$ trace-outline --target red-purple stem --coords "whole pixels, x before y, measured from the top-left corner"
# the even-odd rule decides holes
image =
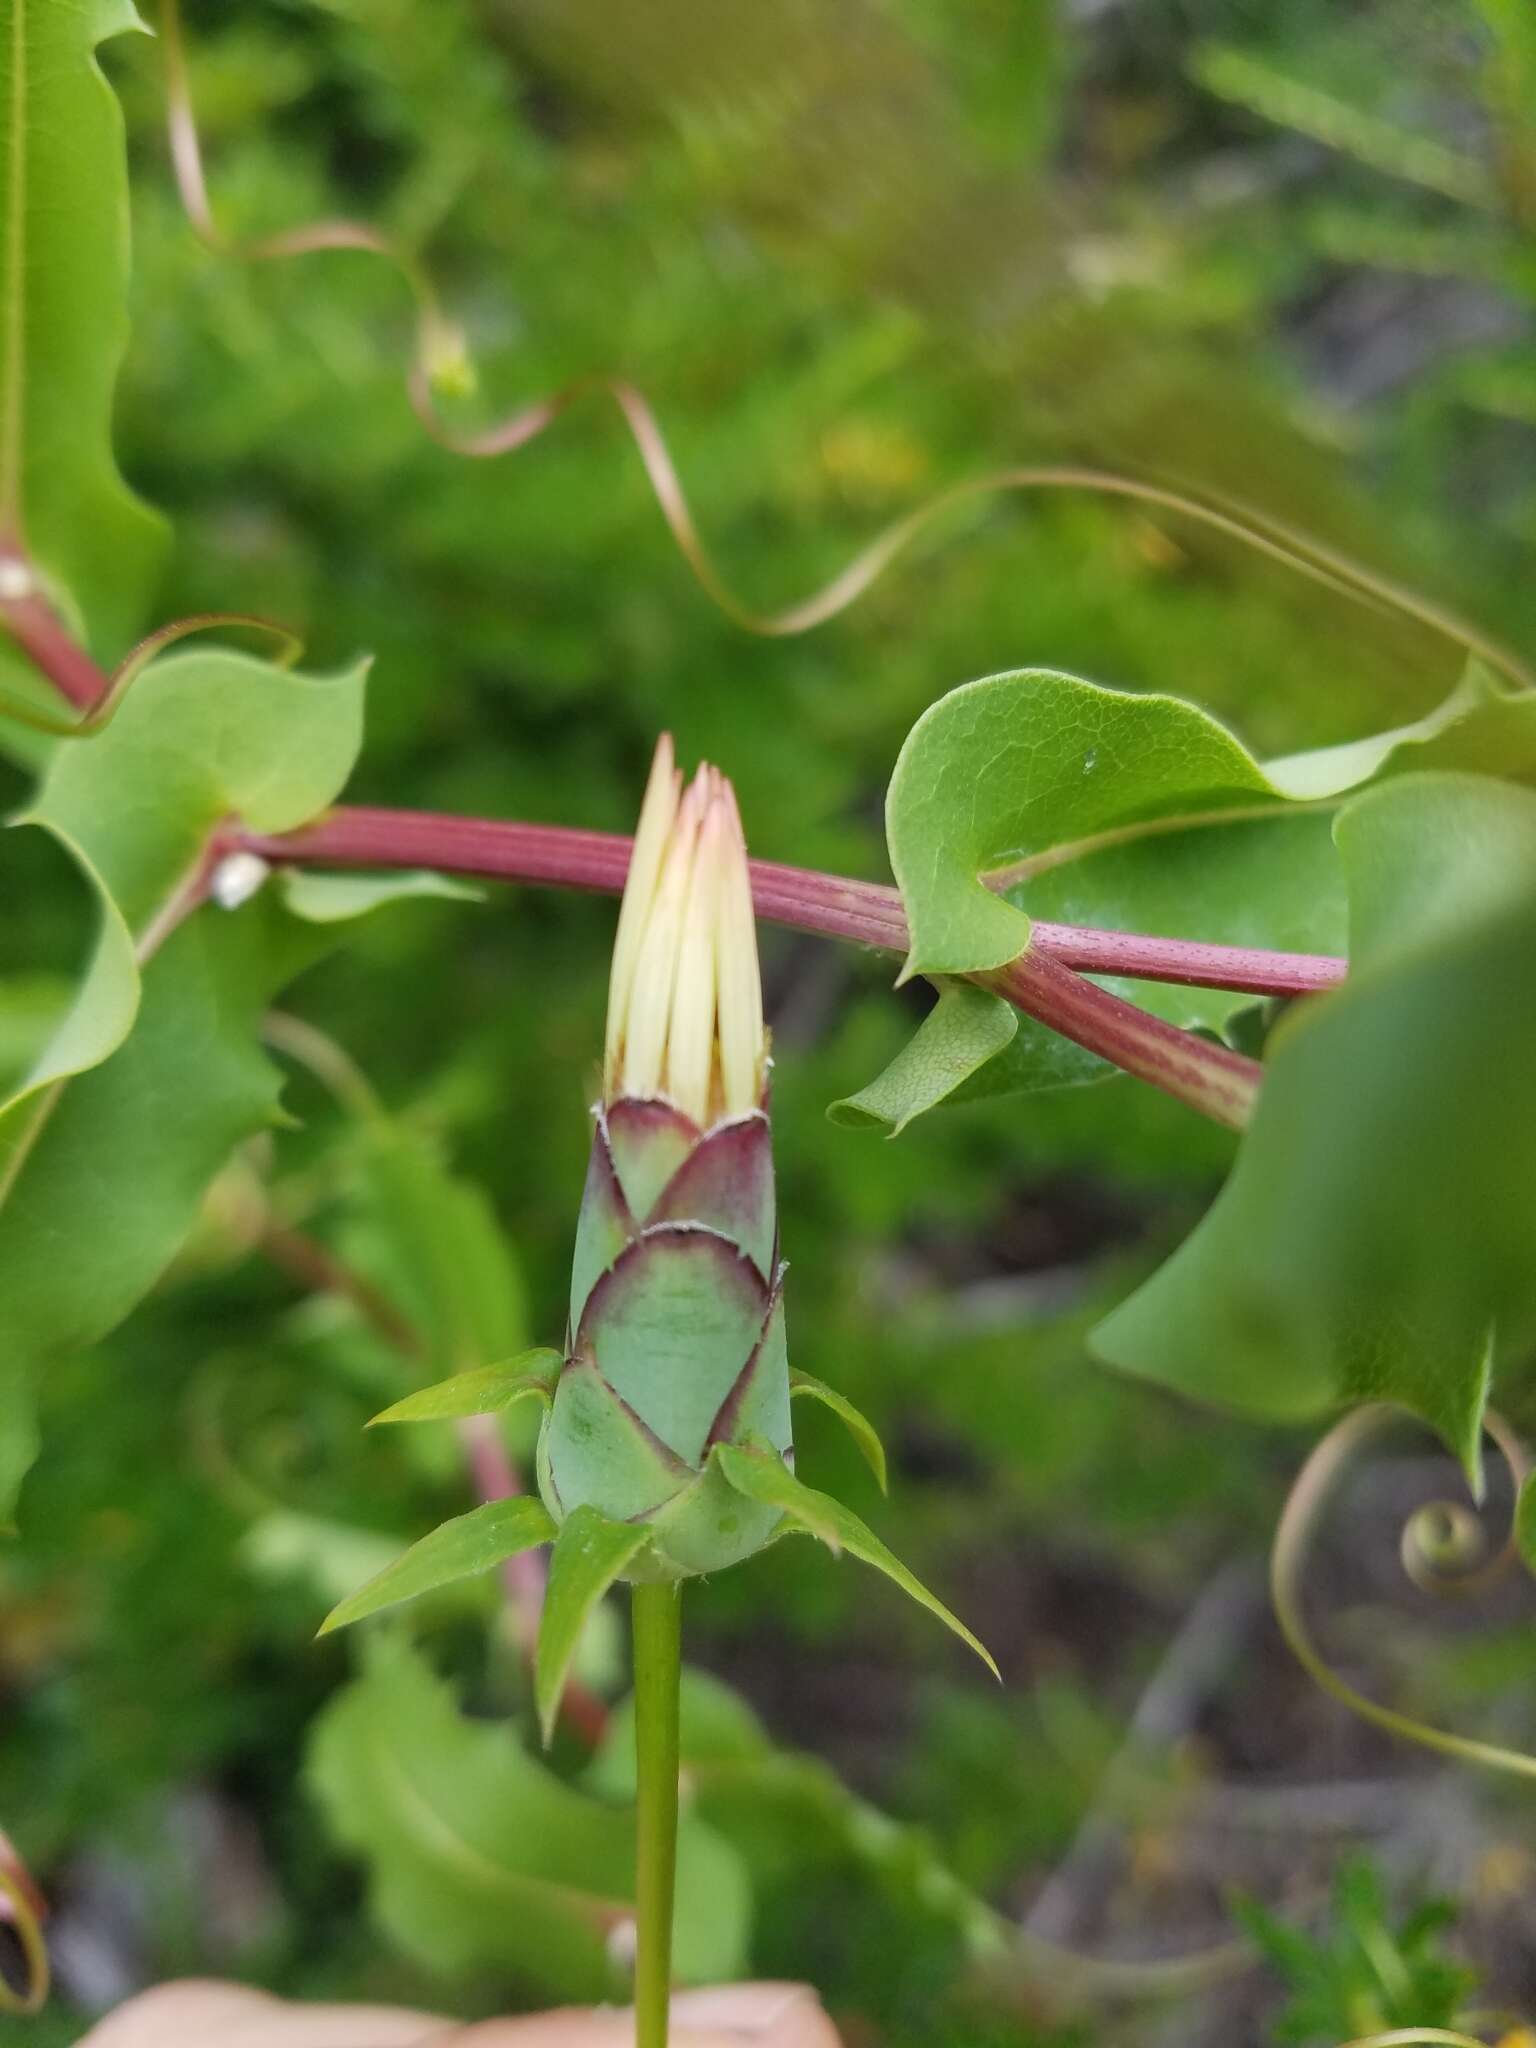
[[[1021,957],[982,981],[1049,1028],[1103,1056],[1122,1069],[1230,1128],[1243,1129],[1251,1116],[1263,1070],[1257,1062],[1226,1047],[1176,1027],[1084,979],[1082,975],[1032,945]]]
[[[1303,995],[1342,981],[1347,963],[1331,956],[1287,954],[1036,921],[1024,956],[995,974],[975,976],[1039,1021],[1222,1123],[1240,1128],[1250,1116],[1262,1074],[1257,1062],[1161,1021],[1083,978],[1079,970],[1259,994]],[[509,881],[543,883],[617,895],[627,872],[632,842],[620,835],[424,812],[341,807],[311,826],[278,838],[235,830],[221,839],[222,850],[246,849],[270,860],[365,868],[418,866]],[[750,863],[755,906],[762,918],[900,954],[908,949],[908,928],[900,896],[892,887],[761,861]]]
[[[222,843],[256,852],[269,860],[354,867],[424,867],[514,882],[542,883],[610,894],[622,892],[632,842],[625,836],[577,829],[402,810],[342,806],[314,825],[278,838],[235,832]],[[1258,994],[1297,995],[1319,992],[1344,980],[1347,962],[1335,956],[1273,952],[1034,920],[1030,949],[1080,971]],[[900,892],[889,886],[754,859],[750,862],[755,906],[761,918],[903,954],[909,942]]]
[[[6,594],[2,588],[5,575],[17,575],[28,586],[33,573],[26,557],[13,544],[0,539],[0,620],[27,657],[75,709],[87,715],[108,697],[112,680],[75,641],[44,596],[35,587],[22,587],[19,594]]]

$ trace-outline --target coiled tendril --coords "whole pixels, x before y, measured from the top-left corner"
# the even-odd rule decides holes
[[[194,230],[210,250],[254,262],[337,250],[379,255],[395,269],[413,297],[417,329],[406,377],[409,400],[424,429],[442,448],[469,458],[488,459],[524,447],[581,399],[596,395],[611,399],[624,419],[671,537],[697,583],[724,614],[745,631],[770,638],[799,634],[831,619],[856,601],[929,525],[962,504],[1023,490],[1071,489],[1130,498],[1203,524],[1372,609],[1410,616],[1523,687],[1536,687],[1536,675],[1516,654],[1451,611],[1253,508],[1208,492],[1203,498],[1108,471],[1069,465],[1012,466],[958,483],[934,495],[886,527],[819,591],[777,613],[753,610],[732,593],[705,547],[656,414],[639,388],[618,377],[584,376],[479,431],[459,431],[439,411],[438,394],[464,394],[474,380],[464,335],[440,306],[432,281],[415,254],[376,226],[343,219],[320,220],[235,245],[220,230],[209,195],[191,92],[178,0],[161,0],[161,26],[170,153],[181,203]]]
[[[0,2014],[28,2017],[38,2014],[46,2003],[51,1987],[51,1967],[40,1916],[30,1890],[4,1857],[0,1857],[0,1891],[10,1906],[7,1916],[17,1935],[26,1969],[25,1987],[18,1991],[0,1973]]]
[[[1271,1555],[1270,1582],[1274,1612],[1290,1647],[1316,1684],[1353,1712],[1392,1734],[1458,1759],[1536,1778],[1536,1756],[1446,1731],[1386,1707],[1357,1691],[1328,1664],[1313,1641],[1303,1610],[1303,1584],[1306,1565],[1320,1516],[1339,1478],[1365,1443],[1389,1424],[1402,1422],[1400,1410],[1376,1403],[1352,1412],[1321,1440],[1303,1465],[1282,1512]],[[1403,1528],[1401,1554],[1405,1570],[1419,1588],[1443,1596],[1460,1596],[1485,1589],[1518,1558],[1513,1524],[1502,1545],[1490,1554],[1479,1518],[1461,1502],[1434,1502],[1417,1509]],[[1530,1457],[1508,1422],[1490,1409],[1483,1426],[1505,1460],[1518,1493],[1531,1469]],[[1381,2037],[1382,2042],[1418,2039],[1462,2039],[1422,2033]]]

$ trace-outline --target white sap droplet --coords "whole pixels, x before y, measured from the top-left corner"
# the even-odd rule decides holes
[[[1098,754],[1096,748],[1090,748],[1084,756],[1082,771],[1084,776],[1091,774],[1096,765]]]
[[[209,892],[212,900],[225,910],[233,911],[252,899],[262,887],[271,872],[269,864],[259,856],[248,850],[229,854],[218,863],[211,878]]]
[[[0,556],[0,600],[17,601],[32,595],[35,590],[35,580],[29,565],[17,556]]]

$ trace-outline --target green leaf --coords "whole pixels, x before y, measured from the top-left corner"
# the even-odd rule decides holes
[[[559,1351],[536,1346],[511,1359],[457,1374],[400,1400],[371,1419],[368,1427],[397,1423],[456,1419],[503,1412],[524,1399],[536,1396],[548,1404],[562,1363]]]
[[[86,628],[92,647],[105,659],[119,655],[134,634],[163,549],[162,524],[126,489],[113,462],[111,434],[115,382],[127,338],[128,202],[122,116],[93,54],[100,41],[141,25],[129,0],[5,0],[0,9],[0,120],[7,146],[0,154],[0,532],[21,541],[42,573],[47,595],[65,615]],[[0,635],[0,678],[35,696],[38,684],[5,635]]]
[[[489,1972],[534,1988],[540,2002],[601,2000],[615,1991],[608,1942],[634,1912],[634,1822],[630,1808],[587,1795],[559,1779],[526,1750],[506,1722],[468,1720],[417,1652],[387,1629],[368,1636],[362,1675],[330,1701],[312,1730],[307,1777],[336,1837],[368,1862],[372,1909],[400,1949],[444,1979]],[[685,1982],[716,1982],[739,1976],[746,1965],[751,1899],[742,1860],[709,1828],[685,1810],[679,1832],[675,1968]]]
[[[367,1275],[421,1336],[432,1370],[443,1378],[484,1367],[489,1359],[517,1359],[527,1338],[520,1268],[485,1190],[451,1170],[432,1138],[379,1112],[366,1118],[360,1129],[361,1211],[345,1248],[348,1262]]]
[[[994,676],[952,692],[919,719],[902,750],[887,798],[887,837],[913,934],[906,972],[983,972],[1018,954],[1027,940],[1030,918],[1292,951],[1341,953],[1348,933],[1344,876],[1330,831],[1332,808],[1366,783],[1429,768],[1466,769],[1536,782],[1536,692],[1510,689],[1476,665],[1439,709],[1416,723],[1348,745],[1262,765],[1229,733],[1196,707],[1165,696],[1131,696],[1046,670]],[[1103,1065],[1027,1021],[1009,1045],[948,1097],[954,1102],[1104,1078]],[[1183,988],[1104,976],[1104,985],[1180,1027],[1224,1032],[1251,999],[1228,991]]]
[[[844,1550],[881,1571],[911,1598],[941,1620],[975,1651],[995,1677],[1001,1678],[994,1661],[977,1637],[912,1574],[854,1513],[832,1497],[803,1485],[773,1451],[716,1445],[713,1455],[730,1484],[747,1498],[781,1509],[789,1520],[827,1544],[836,1554]]]
[[[897,1137],[914,1118],[941,1102],[1012,1042],[1018,1027],[1018,1011],[1003,998],[966,982],[944,979],[936,983],[938,1000],[915,1034],[882,1074],[858,1093],[830,1105],[827,1115],[836,1123],[857,1128],[885,1125],[889,1138]]]
[[[1451,695],[1422,719],[1361,740],[1269,761],[1265,773],[1288,796],[1302,801],[1333,798],[1387,776],[1441,770],[1477,773],[1530,785],[1536,781],[1536,691],[1511,687],[1474,658]]]
[[[879,1435],[865,1416],[839,1392],[811,1375],[790,1370],[790,1392],[792,1398],[804,1396],[820,1403],[833,1412],[846,1426],[884,1494],[889,1491],[886,1455]]]
[[[1058,863],[1110,833],[1145,832],[1170,820],[1274,803],[1278,794],[1240,743],[1205,712],[1168,696],[1132,696],[1043,669],[990,677],[952,691],[922,716],[903,745],[887,795],[887,831],[892,864],[906,907],[911,937],[906,973],[964,973],[1000,967],[1018,956],[1029,942],[1029,917],[982,882],[984,874],[1026,861]]]
[[[546,1744],[551,1738],[568,1672],[590,1610],[647,1544],[650,1535],[645,1527],[613,1522],[588,1505],[576,1508],[560,1526],[553,1553],[537,1648],[535,1688],[540,1722]]]
[[[553,1539],[556,1527],[539,1499],[527,1495],[487,1502],[431,1531],[364,1586],[334,1607],[317,1632],[323,1635],[458,1580],[484,1573],[515,1555]]]
[[[277,882],[288,908],[298,917],[317,923],[344,922],[394,902],[424,898],[468,902],[484,901],[484,890],[429,871],[402,871],[384,874],[327,873],[305,868],[283,868]]]
[[[1405,129],[1374,111],[1339,100],[1330,90],[1279,70],[1259,53],[1215,41],[1198,46],[1190,61],[1192,73],[1209,92],[1249,109],[1277,125],[1309,137],[1384,173],[1478,208],[1497,206],[1497,191],[1480,157],[1446,145],[1436,136]]]
[[[0,1512],[8,1513],[36,1448],[31,1389],[33,1377],[49,1358],[93,1343],[119,1322],[150,1287],[179,1248],[195,1219],[203,1191],[239,1143],[277,1121],[282,1077],[259,1048],[258,1023],[277,990],[322,950],[312,935],[288,923],[273,905],[254,904],[234,917],[207,910],[174,934],[147,971],[134,1031],[108,1059],[66,1084],[46,1089],[0,1128],[9,1142],[0,1187]]]
[[[191,872],[215,827],[234,814],[260,833],[282,833],[310,820],[332,803],[345,785],[361,745],[366,661],[331,676],[310,676],[230,650],[203,649],[166,656],[139,676],[108,728],[58,750],[29,816],[78,849],[100,874],[137,939],[152,927],[174,888]]]
[[[170,657],[144,672],[110,729],[58,752],[30,809],[16,821],[46,829],[74,859],[95,897],[100,919],[98,940],[74,1001],[17,1090],[0,1107],[0,1159],[28,1143],[39,1099],[58,1083],[100,1063],[122,1043],[133,1025],[140,998],[139,958],[218,822],[237,813],[259,831],[288,830],[327,806],[344,785],[360,745],[363,667],[333,679],[304,678],[234,653],[204,652]],[[154,790],[154,803],[124,803],[122,791]]]
[[[1536,1478],[1527,1478],[1520,1493],[1515,1519],[1515,1541],[1520,1554],[1532,1572],[1536,1574]]]
[[[1351,978],[1339,991],[1298,1006],[1276,1032],[1258,1108],[1232,1176],[1201,1226],[1152,1279],[1096,1329],[1093,1345],[1110,1362],[1208,1399],[1271,1417],[1301,1417],[1343,1400],[1395,1400],[1437,1427],[1475,1478],[1493,1331],[1504,1354],[1536,1336],[1536,1063],[1530,1059],[1530,1020],[1536,1004],[1536,795],[1482,777],[1426,776],[1404,779],[1354,800],[1337,821],[1356,931]]]
[[[237,654],[180,654],[146,670],[110,726],[57,752],[27,818],[59,841],[78,865],[99,909],[98,941],[73,1003],[0,1113],[0,1514],[8,1513],[36,1446],[28,1384],[37,1365],[53,1353],[94,1342],[126,1314],[180,1247],[204,1188],[237,1143],[275,1122],[281,1077],[257,1046],[258,1020],[279,988],[331,942],[261,898],[236,914],[205,908],[162,940],[165,921],[217,822],[238,813],[260,830],[286,830],[328,805],[346,781],[361,738],[362,669],[328,680],[296,676]],[[123,791],[153,791],[153,801],[123,802]]]

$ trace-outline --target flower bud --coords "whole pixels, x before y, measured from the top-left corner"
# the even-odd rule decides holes
[[[710,1456],[717,1445],[770,1447],[783,1459],[791,1454],[790,1394],[766,1089],[768,1060],[746,850],[731,784],[705,764],[685,790],[667,738],[657,748],[632,854],[614,949],[602,1091],[574,1255],[567,1352],[540,1443],[539,1488],[557,1523],[581,1505],[651,1533],[630,1575],[673,1578],[719,1569],[756,1551],[776,1532],[781,1512],[733,1489]]]

